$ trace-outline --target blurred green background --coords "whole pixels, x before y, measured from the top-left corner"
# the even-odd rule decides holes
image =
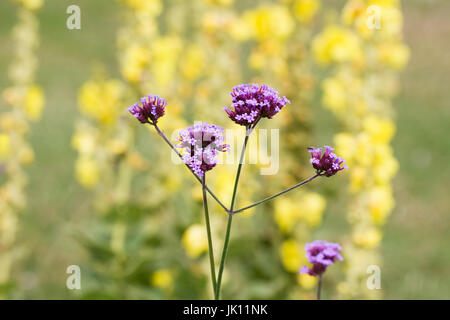
[[[29,168],[30,182],[28,188],[29,206],[20,216],[20,228],[17,242],[27,253],[13,271],[21,291],[17,297],[37,299],[72,298],[76,297],[65,288],[66,267],[71,264],[82,265],[89,258],[74,237],[73,231],[91,219],[88,194],[74,179],[74,161],[76,154],[70,143],[74,130],[74,120],[78,117],[77,90],[89,77],[96,63],[101,62],[112,72],[112,76],[118,76],[115,46],[115,34],[120,22],[117,3],[109,0],[83,1],[50,0],[39,12],[41,43],[38,53],[40,63],[36,82],[44,87],[47,102],[42,120],[33,125],[30,138],[35,152],[35,163]],[[382,251],[385,260],[382,272],[382,285],[385,299],[450,299],[450,200],[448,188],[450,177],[450,140],[448,136],[450,125],[450,103],[448,97],[448,73],[450,69],[450,2],[445,0],[426,1],[420,0],[403,1],[405,41],[411,48],[411,61],[401,77],[402,91],[395,101],[398,129],[393,143],[396,156],[400,163],[400,171],[395,180],[396,207],[385,228]],[[6,70],[11,58],[11,28],[15,22],[15,7],[8,1],[0,1],[0,40],[0,89],[8,85]],[[313,112],[324,119],[314,131],[319,141],[331,140],[332,133],[328,127],[334,121],[330,113],[323,109],[318,100]],[[82,12],[82,29],[70,31],[66,27],[66,7],[74,3],[80,5]]]

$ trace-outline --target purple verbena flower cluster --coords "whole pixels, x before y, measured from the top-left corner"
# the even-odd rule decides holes
[[[203,123],[199,124],[196,124],[180,131],[176,147],[183,149],[182,158],[184,163],[190,167],[194,173],[201,177],[208,171],[215,167],[217,161],[215,158],[219,152],[224,152],[228,150],[229,146],[223,143],[224,142],[223,129],[219,126],[214,125],[212,124]]]
[[[337,260],[342,261],[343,257],[339,254],[342,249],[340,245],[336,243],[333,243],[321,240],[317,240],[312,242],[305,245],[306,256],[308,260],[308,262],[312,264],[312,268],[304,266],[300,269],[299,273],[304,273],[308,274],[312,276],[318,276],[324,273],[327,267],[335,263]]]
[[[230,107],[226,106],[224,108],[230,119],[236,123],[248,127],[254,125],[261,117],[271,118],[283,108],[286,104],[291,102],[285,97],[280,97],[277,91],[266,85],[250,84],[242,84],[233,88],[233,91],[230,93],[232,97],[232,103]]]
[[[328,146],[324,146],[324,152],[322,156],[322,148],[307,148],[311,155],[310,161],[315,169],[317,170],[317,173],[322,174],[328,177],[332,176],[343,169],[347,169],[349,167],[345,164],[345,160],[339,157],[334,153],[333,154],[334,149]]]
[[[146,97],[141,98],[141,102],[142,106],[140,106],[138,102],[127,109],[130,113],[142,123],[156,124],[159,118],[165,114],[165,108],[167,104],[166,100],[161,98],[156,95],[149,95]]]

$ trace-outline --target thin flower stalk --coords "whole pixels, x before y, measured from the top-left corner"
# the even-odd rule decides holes
[[[310,182],[321,175],[322,174],[317,173],[317,174],[293,186],[278,193],[261,200],[254,203],[250,205],[240,209],[232,211],[232,215],[249,209],[264,203],[284,194]]]
[[[220,292],[222,280],[222,276],[225,264],[228,248],[230,238],[232,221],[233,217],[233,212],[236,196],[239,181],[243,162],[244,160],[246,148],[250,134],[251,134],[252,130],[256,125],[259,120],[259,118],[255,123],[251,129],[247,129],[246,134],[239,161],[235,180],[232,197],[230,208],[230,211],[228,217],[226,233],[224,243],[220,265],[218,273],[217,285],[215,295],[215,299],[218,300],[220,296]]]
[[[213,248],[212,238],[211,231],[208,206],[206,188],[206,175],[203,175],[202,180],[202,190],[203,200],[205,215],[205,221],[207,233],[208,241],[208,246],[210,265],[213,290],[214,294],[215,293],[216,289],[216,279],[215,266]]]

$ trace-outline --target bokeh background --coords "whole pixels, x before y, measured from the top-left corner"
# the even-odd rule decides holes
[[[196,120],[214,121],[226,127],[238,129],[227,120],[221,108],[229,102],[230,87],[253,80],[270,84],[294,102],[275,119],[260,126],[280,129],[280,174],[260,177],[258,164],[245,167],[239,206],[282,189],[310,175],[305,146],[337,143],[353,164],[348,172],[327,181],[316,181],[307,188],[235,219],[224,282],[223,298],[314,299],[314,279],[299,278],[295,272],[304,262],[303,243],[317,238],[343,243],[345,263],[331,267],[325,279],[325,298],[450,299],[449,209],[450,141],[447,137],[450,120],[450,106],[447,97],[450,43],[450,2],[443,0],[416,0],[400,1],[320,1],[260,1],[161,1],[58,1],[48,0],[37,10],[40,1],[1,1],[0,6],[0,88],[2,92],[0,150],[1,160],[0,229],[1,298],[49,299],[102,298],[148,299],[211,298],[199,188],[184,167],[171,167],[169,151],[153,132],[137,125],[123,110],[148,92],[168,97],[169,107],[160,125],[169,133]],[[359,160],[373,141],[359,134],[368,128],[361,123],[374,123],[375,137],[391,148],[396,159],[380,169],[393,171],[381,187],[373,179],[375,162]],[[402,11],[403,20],[394,12],[385,23],[393,29],[382,36],[366,34],[357,18],[370,2]],[[211,173],[211,184],[225,202],[230,195],[234,166],[224,166]],[[214,248],[219,258],[227,215],[213,205]],[[382,290],[365,290],[366,267],[373,263],[381,266]],[[66,289],[66,267],[79,264],[82,272],[82,290]],[[81,6],[81,30],[66,29],[66,8],[73,3]],[[382,208],[361,209],[367,198]],[[383,190],[371,198],[372,183]],[[344,94],[365,100],[365,108]],[[359,144],[357,151],[343,150],[345,146]],[[370,98],[382,95],[373,108]],[[340,81],[325,85],[327,79],[333,78]],[[373,62],[374,52],[383,57]],[[381,118],[388,123],[375,122]]]

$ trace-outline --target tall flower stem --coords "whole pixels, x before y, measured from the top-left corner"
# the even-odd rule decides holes
[[[320,274],[318,278],[319,278],[318,282],[317,295],[317,300],[320,300],[321,299],[321,295],[322,281],[322,274]]]
[[[293,186],[278,193],[264,199],[256,202],[250,205],[240,209],[233,211],[232,214],[235,214],[251,208],[263,203],[264,203],[275,198],[288,192],[294,190],[294,189],[306,184],[311,181],[320,176],[319,172],[317,174]]]
[[[171,148],[178,156],[182,160],[182,156],[166,136],[159,128],[156,124],[150,124],[153,125],[158,133],[163,139]],[[205,189],[222,208],[227,212],[229,212],[229,210],[218,198],[209,188],[206,184]],[[194,176],[200,183],[202,183],[202,179],[196,174],[194,173],[190,167],[186,164],[185,165]]]
[[[202,183],[203,201],[205,213],[205,221],[207,233],[208,241],[209,258],[210,262],[211,274],[212,281],[213,291],[215,294],[216,288],[216,281],[215,264],[214,259],[213,248],[211,232],[209,216],[208,203],[207,204],[206,182],[206,173],[205,173],[202,178]]]
[[[218,300],[220,295],[220,291],[222,279],[222,277],[230,238],[231,229],[233,214],[233,210],[235,202],[238,184],[244,159],[246,148],[250,134],[251,134],[252,129],[247,130],[244,142],[239,161],[235,180],[232,197],[228,218],[227,227],[222,254],[218,275],[216,290],[215,295],[215,299]]]

